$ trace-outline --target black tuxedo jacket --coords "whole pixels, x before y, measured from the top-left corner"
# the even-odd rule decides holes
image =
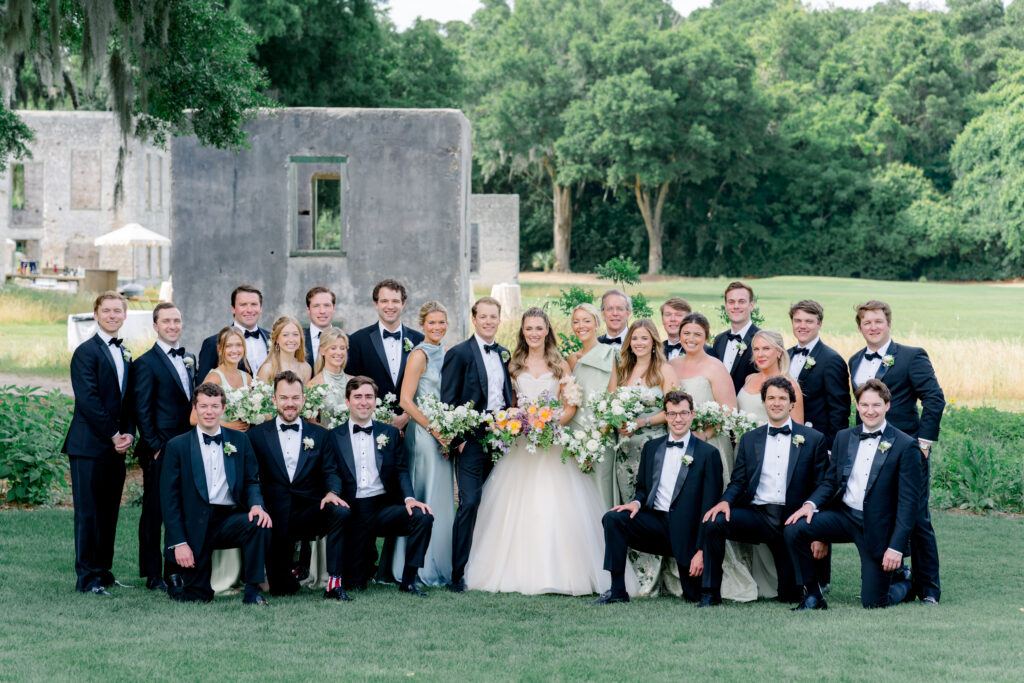
[[[826,445],[831,446],[837,433],[849,426],[851,403],[849,374],[847,366],[840,354],[819,340],[807,356],[801,355],[796,362],[803,364],[798,379],[804,400],[804,424],[809,423],[825,436]],[[793,361],[796,345],[788,350],[790,361]],[[814,363],[811,368],[806,368],[808,359],[813,359]]]
[[[294,479],[289,480],[280,443],[277,422],[272,419],[251,428],[247,434],[256,456],[258,465],[261,491],[268,511],[274,523],[275,532],[288,533],[287,526],[291,510],[293,496],[318,503],[328,491],[341,495],[341,483],[337,471],[337,461],[326,429],[300,418],[300,443],[309,437],[314,443],[310,448],[301,443]]]
[[[461,405],[467,402],[472,402],[476,410],[486,410],[488,392],[486,368],[481,350],[474,335],[451,348],[445,355],[443,365],[440,395],[441,401],[450,405]],[[509,356],[508,350],[499,345],[498,352],[502,357],[502,366],[504,373],[503,396],[507,407],[513,404],[514,394],[511,380],[508,370],[508,362],[503,359]]]
[[[173,546],[186,542],[197,557],[202,553],[211,511],[208,488],[198,434],[195,429],[168,440],[164,453],[160,481],[160,501],[165,529],[166,555],[173,560]],[[263,506],[256,459],[252,446],[244,433],[221,427],[224,443],[234,445],[236,452],[224,455],[224,469],[229,489],[237,510],[246,512],[254,505]]]
[[[717,501],[722,490],[723,475],[720,454],[716,448],[691,435],[685,452],[694,458],[690,466],[682,465],[679,470],[669,511],[671,543],[675,557],[692,557],[696,550],[703,547],[703,532],[702,517]],[[634,498],[644,508],[653,510],[667,448],[668,435],[647,441],[642,450]]]
[[[345,371],[351,377],[362,375],[370,377],[377,384],[379,397],[383,398],[385,394],[390,393],[399,396],[409,353],[405,348],[407,338],[414,346],[424,340],[423,334],[403,324],[401,328],[403,334],[400,365],[397,384],[392,379],[385,352],[378,322],[374,323],[355,332],[349,338],[349,351]],[[397,400],[394,406],[397,413],[405,412],[397,405]]]
[[[885,383],[891,393],[891,406],[886,416],[886,420],[913,438],[920,438],[933,441],[938,439],[942,414],[945,406],[945,400],[926,351],[920,348],[900,345],[891,340],[887,353],[893,357],[893,363],[891,367],[881,363],[875,377]],[[849,358],[849,369],[851,382],[866,351],[862,349]],[[917,409],[918,399],[922,405],[922,411],[919,416]]]
[[[822,482],[828,463],[825,439],[819,431],[792,422],[792,437],[802,436],[804,441],[801,445],[791,442],[787,474],[787,482],[784,513],[787,518],[806,501]],[[765,454],[768,426],[764,425],[741,436],[737,449],[737,454],[730,481],[721,499],[736,508],[752,505],[759,484]]]
[[[190,430],[191,395],[186,393],[179,376],[170,359],[157,343],[152,348],[141,356],[133,363],[132,388],[136,421],[139,433],[139,440],[135,452],[141,462],[163,450],[168,440]],[[194,392],[196,377],[196,359],[194,355],[186,352],[184,359],[190,387]]]
[[[217,342],[218,335],[214,334],[206,338],[202,343],[198,359],[199,365],[199,370],[196,376],[198,382],[202,382],[212,369],[217,367],[218,363]],[[251,368],[247,360],[243,360],[238,365],[238,369],[246,372],[255,378],[255,373]],[[261,327],[258,330],[264,342],[269,346],[270,340],[270,331]]]
[[[871,557],[880,560],[888,547],[904,553],[919,510],[922,479],[921,455],[914,440],[888,421],[879,444],[890,443],[889,449],[877,450],[872,461],[863,506],[865,542]],[[857,453],[863,426],[857,426],[840,431],[833,445],[831,461],[822,484],[808,499],[820,509],[836,508],[841,506]]]
[[[413,490],[407,466],[400,433],[398,429],[388,424],[372,421],[374,447],[377,466],[387,499],[390,504],[403,505],[406,498],[414,497]],[[337,472],[340,478],[341,498],[349,503],[355,499],[357,491],[356,469],[348,420],[330,431],[328,438],[331,450],[336,460]],[[377,442],[380,436],[387,437],[387,443],[382,446]]]
[[[75,401],[72,419],[61,452],[77,457],[100,458],[110,456],[118,456],[111,440],[116,433],[135,435],[135,425],[130,388],[132,365],[130,358],[124,362],[123,382],[118,384],[116,366],[107,349],[108,345],[96,334],[78,346],[73,354],[70,365],[70,374]]]
[[[747,376],[758,371],[752,360],[752,350],[751,346],[753,337],[760,329],[753,323],[744,336],[742,341],[748,346],[742,353],[738,354],[730,372],[734,385],[734,389],[737,393],[744,386]],[[712,354],[720,360],[724,361],[728,341],[727,336],[731,331],[731,329],[717,335],[713,341]]]

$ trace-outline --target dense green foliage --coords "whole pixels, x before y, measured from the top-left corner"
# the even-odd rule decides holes
[[[5,501],[9,503],[40,505],[50,502],[67,486],[65,475],[68,471],[68,460],[60,451],[70,420],[73,400],[57,391],[44,393],[36,387],[5,386],[0,388],[0,459],[0,480],[6,479]]]

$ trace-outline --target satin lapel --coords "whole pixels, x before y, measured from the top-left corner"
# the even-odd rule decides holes
[[[847,483],[855,462],[859,446],[859,436],[863,429],[862,427],[858,427],[857,431],[851,432],[847,447],[847,458],[843,467],[840,491],[845,490]]]
[[[805,359],[802,360],[803,366],[798,376],[798,382],[801,383],[805,380],[806,374],[810,372],[812,368],[807,368],[807,360],[815,357],[822,344],[820,340],[807,355]]]
[[[403,336],[400,345],[400,361],[399,376],[402,377],[405,369],[408,356],[410,352],[405,350],[406,344],[406,340],[412,341],[409,335],[410,329],[403,325],[401,328]]]
[[[883,379],[890,367],[885,364],[883,355],[883,358],[875,375],[875,379],[883,380]],[[891,341],[886,355],[891,355],[894,361],[893,364],[894,366],[899,346],[894,342]]]
[[[787,467],[786,484],[786,488],[788,489],[797,461],[800,455],[802,446],[799,446],[794,443],[796,437],[800,432],[797,431],[794,423],[794,428],[791,437],[791,445],[789,453],[789,458]]]
[[[353,478],[357,478],[351,441],[348,421],[346,421],[341,428],[336,430],[335,434],[342,458],[352,474]]]
[[[508,368],[508,363],[503,360],[499,357],[503,370],[504,379],[503,384],[503,390],[506,406],[511,406],[513,401],[513,389],[511,379]],[[508,353],[508,350],[503,347],[499,347],[499,353]]]
[[[652,480],[647,502],[645,502],[645,506],[653,508],[660,483],[660,479],[667,448],[666,449],[667,439],[663,439],[662,443],[658,447],[655,451],[651,474]]]
[[[752,470],[748,467],[749,477],[748,475],[747,487],[752,496],[756,491],[763,466],[766,449],[767,427],[764,427],[764,433],[763,438],[758,438],[754,444],[754,453],[757,459]]]
[[[113,375],[113,382],[117,385],[117,370],[115,362],[109,349],[109,345],[105,344],[97,333],[93,338],[102,355],[108,362]],[[125,378],[127,378],[127,370],[128,364],[125,362]],[[121,393],[124,393],[123,382],[121,388]]]
[[[230,456],[224,452],[224,461],[225,475],[233,500],[239,505],[243,499],[242,492],[242,483],[240,479],[237,463],[239,458],[243,457],[242,450],[237,444],[233,444],[236,448],[236,452]],[[229,443],[227,433],[222,431],[224,435],[224,444]]]
[[[860,363],[863,362],[863,357],[867,350],[863,348],[861,350],[854,354],[849,363],[849,368],[851,384],[855,390],[857,386],[854,379],[859,368]]]
[[[189,387],[189,394],[188,398],[191,399],[191,394],[194,390],[196,386],[196,380],[195,376],[198,360],[194,354],[186,353],[186,358],[192,358],[192,365],[186,364],[186,372],[189,379],[190,386]]]
[[[383,448],[379,447],[377,440],[379,435],[383,433],[380,428],[381,424],[374,421],[372,422],[373,430],[373,441],[372,445],[379,474],[381,473],[383,462]]]
[[[276,420],[272,420],[273,429],[267,429],[261,430],[266,444],[273,456],[273,460],[282,473],[284,481],[289,481],[287,470],[284,460],[277,429]],[[300,464],[301,462],[301,454],[300,456]],[[296,476],[298,471],[297,467]]]
[[[673,504],[680,493],[689,472],[689,465],[681,464],[676,480],[670,504]],[[695,444],[696,438],[691,434],[684,454],[692,457],[695,449]]]
[[[390,368],[383,345],[383,340],[380,331],[379,326],[375,326],[373,330],[370,333],[370,339],[384,370],[390,379]]]
[[[205,502],[209,503],[209,494],[204,465],[200,446],[198,433],[193,430],[190,442],[190,461],[194,483],[200,496]]]
[[[309,459],[309,456],[304,444],[304,439],[307,438],[306,432],[307,426],[306,422],[300,418],[300,431],[299,454],[293,481],[298,480],[299,476]],[[283,461],[283,453],[282,455],[282,463]]]
[[[893,443],[895,439],[894,428],[888,424],[879,441],[879,447],[876,451],[872,463],[865,489],[865,498],[871,490],[877,479],[881,468],[884,464],[889,452],[891,448],[882,451],[880,447],[883,442]]]
[[[476,341],[475,337],[470,337],[470,351],[473,356],[479,380],[483,398],[483,408],[486,409],[488,394],[487,376],[486,367],[480,347]]]
[[[185,388],[182,384],[176,369],[167,354],[158,345],[154,345],[153,350],[161,359],[161,364],[173,382],[184,394]],[[189,397],[186,393],[184,397],[189,398]]]

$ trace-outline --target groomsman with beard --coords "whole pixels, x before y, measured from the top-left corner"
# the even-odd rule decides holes
[[[795,391],[786,377],[771,377],[762,384],[761,395],[769,420],[768,424],[750,431],[740,438],[731,480],[720,501],[704,515],[705,571],[703,581],[703,595],[699,607],[721,605],[722,564],[724,560],[727,539],[743,543],[765,543],[773,555],[778,577],[778,599],[782,602],[800,601],[793,565],[783,537],[784,522],[820,485],[828,463],[824,438],[821,433],[792,421],[789,414],[796,400]]]
[[[598,337],[598,342],[613,346],[618,350],[622,346],[632,312],[632,302],[629,296],[617,288],[606,291],[602,296],[601,305],[601,314],[605,324],[606,332]]]
[[[513,401],[513,391],[508,369],[509,351],[494,340],[500,321],[500,303],[492,297],[483,297],[475,302],[471,310],[475,334],[467,340],[455,346],[445,354],[442,372],[440,400],[449,405],[460,405],[470,402],[475,410],[493,412],[509,407]],[[457,452],[455,463],[459,502],[453,526],[453,563],[451,590],[457,593],[465,593],[464,570],[469,558],[475,524],[484,483],[492,468],[491,456],[484,448],[482,443],[487,427],[482,427],[462,440],[454,440],[449,447],[450,452]]]
[[[928,506],[930,477],[929,456],[931,444],[938,438],[941,420],[945,405],[944,396],[926,351],[920,348],[900,345],[891,340],[891,308],[884,302],[871,300],[858,306],[856,319],[867,346],[853,355],[848,362],[854,391],[873,378],[883,381],[893,397],[887,418],[893,425],[917,441],[921,462],[920,502],[910,540],[913,572],[913,594],[927,605],[937,605],[940,599],[939,560],[936,540]],[[919,416],[917,408],[918,400],[923,406]]]
[[[704,570],[704,530],[700,517],[716,503],[722,489],[722,466],[718,450],[690,433],[694,407],[691,395],[680,391],[670,391],[664,398],[669,435],[647,441],[642,450],[634,501],[610,509],[603,517],[606,545],[604,566],[611,574],[611,589],[596,600],[596,605],[630,601],[623,581],[628,548],[658,555],[674,557],[677,561],[684,597],[693,603],[701,599],[701,577]]]
[[[752,360],[751,342],[754,336],[760,329],[750,319],[755,306],[755,298],[751,287],[741,282],[732,282],[727,286],[724,296],[726,313],[730,321],[731,329],[716,336],[713,343],[713,355],[723,362],[732,377],[735,391],[738,392],[745,382],[748,375],[758,371]]]
[[[322,286],[315,286],[308,291],[305,298],[307,310],[311,323],[309,327],[304,330],[306,362],[314,369],[319,348],[320,335],[328,329],[333,326],[336,302],[336,295],[329,288]]]
[[[407,300],[407,291],[404,285],[393,279],[385,279],[374,286],[372,296],[379,318],[377,322],[355,332],[349,338],[349,351],[346,372],[349,376],[367,376],[374,380],[381,397],[391,394],[396,397],[393,405],[396,415],[393,425],[403,431],[410,418],[398,405],[397,398],[399,394],[409,353],[424,338],[422,333],[404,325],[400,319]]]
[[[340,498],[341,481],[338,475],[336,457],[330,446],[327,429],[299,417],[305,402],[302,379],[292,371],[285,371],[275,376],[273,401],[277,409],[277,418],[252,427],[247,434],[257,458],[261,490],[267,511],[274,521],[267,563],[271,595],[289,595],[298,592],[300,584],[292,569],[295,543],[327,535],[327,572],[338,576],[342,575],[344,527],[350,512],[348,503]],[[344,601],[348,596],[327,591],[325,597]]]
[[[238,365],[238,369],[247,372],[254,378],[260,367],[267,357],[270,341],[270,332],[258,325],[262,309],[263,298],[260,290],[251,285],[244,284],[235,288],[231,295],[231,307],[234,326],[242,330],[246,347],[246,356]],[[198,378],[203,379],[218,365],[217,344],[218,334],[205,338],[200,349]]]
[[[173,303],[161,302],[153,310],[153,326],[158,338],[156,343],[133,364],[133,390],[135,414],[139,433],[135,454],[143,473],[143,497],[139,528],[139,560],[140,576],[146,577],[146,588],[167,590],[167,581],[175,582],[180,579],[180,568],[168,562],[164,565],[161,538],[162,518],[159,499],[160,456],[171,438],[190,431],[191,400],[195,385],[196,358],[179,345],[182,328],[181,312]]]
[[[76,590],[110,598],[108,586],[129,587],[116,581],[111,571],[117,522],[126,470],[125,455],[134,440],[135,426],[128,386],[132,363],[130,353],[116,336],[126,319],[128,302],[118,292],[108,291],[96,297],[93,314],[98,327],[97,333],[77,347],[71,359],[70,375],[75,401],[72,419],[61,451],[69,456],[74,515]]]
[[[830,465],[822,483],[801,507],[787,519],[784,537],[797,569],[797,579],[805,586],[804,598],[795,611],[828,609],[820,591],[811,544],[815,540],[831,543],[855,543],[861,562],[861,601],[864,608],[889,607],[912,597],[908,571],[901,566],[904,551],[910,538],[919,506],[921,478],[921,457],[913,439],[886,420],[891,407],[889,389],[879,379],[869,378],[854,392],[861,425],[840,431],[834,443]]]
[[[221,427],[226,398],[224,390],[219,384],[203,383],[195,390],[192,401],[198,423],[195,429],[171,439],[166,445],[160,480],[160,500],[166,531],[166,557],[182,568],[182,583],[180,587],[172,585],[168,592],[172,599],[184,602],[211,602],[214,594],[210,584],[213,549],[241,547],[243,556],[244,604],[267,606],[267,602],[259,592],[259,586],[265,579],[265,559],[272,526],[271,518],[263,508],[255,454],[245,433]]]

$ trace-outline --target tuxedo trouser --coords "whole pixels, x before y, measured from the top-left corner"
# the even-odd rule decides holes
[[[183,586],[179,594],[183,601],[212,601],[214,594],[210,583],[213,550],[241,547],[243,558],[243,581],[247,584],[258,584],[265,580],[265,561],[271,537],[271,529],[258,527],[257,520],[250,521],[248,513],[235,506],[210,505],[211,511],[202,551],[195,555],[195,567],[182,569]]]
[[[452,582],[456,583],[462,580],[471,549],[473,534],[484,483],[493,467],[491,456],[483,447],[481,441],[474,437],[464,442],[463,451],[456,456],[455,467],[459,498],[453,526],[452,543]]]
[[[138,459],[143,476],[143,495],[138,534],[139,546],[139,576],[159,578],[162,570],[165,579],[172,575],[181,573],[181,568],[162,554],[162,512],[159,498],[161,473],[163,458],[154,459],[150,456]]]
[[[611,572],[625,572],[628,548],[655,555],[674,557],[678,565],[680,580],[685,598],[691,601],[698,601],[701,596],[700,578],[689,576],[689,568],[692,557],[680,557],[675,554],[672,546],[670,516],[668,512],[643,509],[630,519],[630,511],[606,512],[602,519],[605,535],[605,550],[604,569]]]
[[[723,573],[722,568],[726,547],[726,539],[751,544],[765,544],[773,556],[778,577],[778,599],[783,602],[794,602],[801,599],[791,558],[786,547],[783,531],[782,505],[752,505],[748,507],[733,507],[730,511],[730,520],[726,521],[724,513],[719,513],[715,518],[704,525],[704,571],[701,586],[716,596],[720,596]]]
[[[907,581],[893,581],[894,573],[882,570],[882,557],[869,555],[864,537],[862,517],[855,511],[845,507],[838,511],[826,510],[814,514],[810,523],[801,520],[785,528],[784,536],[796,569],[798,581],[805,586],[812,586],[818,579],[815,574],[815,564],[810,543],[815,540],[827,543],[854,543],[859,551],[861,566],[861,600],[864,608],[887,607],[903,602],[911,588]]]
[[[929,504],[930,488],[930,459],[924,456],[922,451],[921,455],[923,462],[921,470],[923,479],[921,490],[920,505],[910,539],[910,552],[912,563],[913,594],[922,599],[929,597],[939,600],[941,593],[939,578],[939,559],[936,539],[930,516]]]
[[[111,571],[113,559],[117,524],[126,471],[123,455],[115,452],[99,458],[70,456],[70,470],[73,495],[76,587],[80,591],[88,591],[97,586],[109,586],[115,581]]]
[[[372,563],[367,557],[379,536],[406,536],[406,567],[422,568],[432,532],[433,516],[415,508],[411,516],[404,505],[389,504],[385,495],[356,499],[352,502],[352,512],[344,527],[342,549],[344,587],[361,587],[369,580]]]
[[[343,571],[343,547],[345,527],[351,513],[350,509],[340,505],[327,504],[321,511],[320,501],[294,496],[291,501],[290,512],[286,524],[276,522],[271,531],[271,538],[267,564],[270,589],[273,594],[287,594],[297,591],[300,585],[292,572],[294,565],[294,551],[296,541],[310,541],[326,534],[326,568],[329,575],[341,576]],[[267,509],[272,519],[279,519],[274,510]]]

